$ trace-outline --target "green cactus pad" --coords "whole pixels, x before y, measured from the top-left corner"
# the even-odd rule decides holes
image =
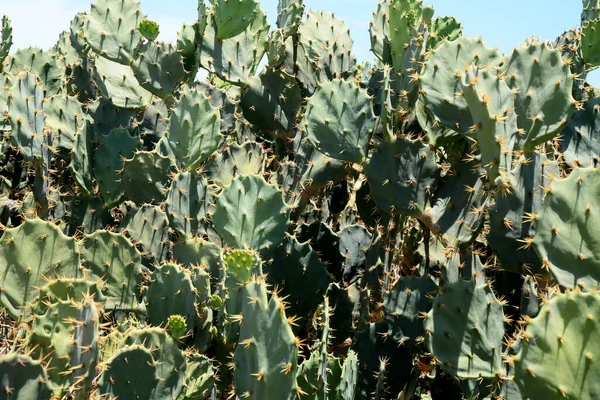
[[[64,64],[59,58],[59,56],[50,51],[44,52],[40,47],[27,47],[29,48],[18,49],[16,52],[5,59],[3,69],[5,73],[10,73],[16,76],[20,72],[26,69],[32,73],[37,75],[42,85],[42,89],[48,96],[60,93],[65,73]]]
[[[439,45],[445,41],[452,41],[458,39],[462,34],[462,25],[452,16],[441,16],[434,19],[429,27],[429,36],[427,42],[427,48],[428,50],[437,48]]]
[[[591,20],[583,26],[581,34],[581,47],[583,59],[587,71],[594,70],[600,66],[600,59],[598,56],[598,52],[600,49],[600,19],[596,18]]]
[[[216,288],[217,282],[222,278],[222,265],[221,258],[222,248],[217,244],[197,237],[188,239],[184,241],[179,241],[174,244],[172,249],[174,259],[183,265],[188,267],[197,266],[205,269],[209,271],[213,287]]]
[[[77,277],[80,273],[80,264],[79,249],[74,239],[64,235],[56,225],[37,219],[26,221],[16,228],[7,229],[0,240],[0,298],[0,302],[12,317],[16,319],[27,312],[24,308],[34,300],[36,290],[44,285],[44,278],[69,277]]]
[[[43,88],[38,85],[38,77],[34,73],[25,71],[18,74],[15,78],[14,84],[8,91],[10,99],[8,102],[8,118],[12,128],[11,136],[12,142],[23,155],[26,161],[31,162],[41,162],[44,158],[43,154],[47,147],[44,136],[44,122],[45,118],[44,109],[44,97]]]
[[[248,87],[243,91],[240,103],[245,117],[248,121],[263,130],[270,131],[279,131],[288,132],[292,131],[296,123],[296,115],[301,104],[302,99],[300,90],[295,79],[291,76],[281,71],[269,70],[257,77],[252,77],[249,81]]]
[[[86,123],[79,131],[75,132],[74,138],[72,146],[71,160],[69,167],[75,180],[84,193],[88,194],[92,193],[93,167],[92,157],[93,151],[93,146],[92,142],[93,136],[93,132],[90,125]]]
[[[465,74],[465,65],[475,64],[482,67],[499,65],[502,61],[501,56],[497,50],[487,48],[481,39],[470,39],[463,36],[456,40],[443,42],[426,62],[421,73],[421,100],[424,107],[434,118],[435,124],[441,124],[452,129],[462,132],[468,132],[474,123],[467,102],[463,96],[460,86],[456,87],[457,79]]]
[[[544,398],[551,400],[567,399],[572,400],[587,400],[597,398],[600,394],[597,380],[591,378],[600,373],[595,363],[599,338],[595,323],[596,319],[600,313],[600,300],[597,294],[571,293],[559,294],[546,303],[542,308],[538,316],[529,322],[522,336],[522,348],[515,360],[515,380],[524,399]]]
[[[516,48],[511,57],[506,59],[506,63],[502,68],[502,73],[507,76],[506,81],[510,88],[515,94],[515,106],[517,115],[518,127],[522,130],[519,145],[526,151],[532,151],[537,146],[551,139],[565,127],[567,121],[575,110],[575,101],[572,95],[574,79],[567,62],[563,61],[561,53],[555,49],[550,49],[546,43],[540,42]]]
[[[151,352],[153,361],[152,364],[156,365],[156,374],[158,381],[152,395],[149,399],[177,398],[183,389],[186,369],[185,357],[182,351],[177,347],[177,343],[161,328],[149,328],[145,329],[130,329],[126,334],[121,345],[142,345]]]
[[[146,19],[146,15],[141,11],[139,2],[134,0],[98,0],[92,3],[90,13],[84,17],[84,21],[81,28],[82,36],[95,53],[112,61],[127,65],[134,59],[135,49],[143,37],[138,28],[141,22]]]
[[[383,308],[385,319],[391,330],[393,339],[397,341],[399,340],[406,344],[410,348],[414,349],[418,347],[419,340],[425,336],[425,330],[423,324],[422,316],[431,310],[433,299],[438,288],[429,276],[418,277],[413,277],[407,276],[400,279],[388,293],[384,294],[384,299]]]
[[[2,398],[7,400],[30,399],[46,400],[52,398],[52,392],[48,382],[47,372],[41,362],[34,360],[28,356],[15,353],[11,353],[0,358],[0,391]]]
[[[587,291],[598,289],[600,280],[600,248],[596,238],[596,226],[593,221],[595,212],[600,209],[600,171],[593,168],[576,168],[566,179],[557,179],[552,182],[539,215],[535,220],[535,234],[533,244],[544,265],[549,268],[557,282],[562,286],[569,288],[580,288]]]
[[[222,151],[218,153],[207,162],[207,168],[212,182],[220,186],[227,186],[237,175],[252,174],[259,174],[263,172],[264,166],[264,159],[265,153],[263,147],[258,142],[245,142],[240,145],[235,143],[227,147]]]
[[[98,385],[100,394],[106,396],[113,398],[142,399],[158,399],[162,397],[156,395],[159,378],[157,374],[158,365],[153,359],[151,351],[140,345],[131,345],[118,350],[105,362],[106,369],[100,377]]]
[[[186,171],[187,172],[180,172],[174,177],[167,195],[166,203],[167,205],[167,213],[171,222],[171,227],[182,235],[190,237],[198,233],[200,228],[206,223],[207,216],[213,203],[214,193],[213,195],[214,188],[210,187],[206,178],[200,177]]]
[[[0,72],[2,72],[2,64],[4,60],[8,55],[11,47],[13,43],[12,38],[13,40],[12,32],[13,32],[10,19],[5,15],[2,17],[2,21],[0,31]]]
[[[122,179],[126,198],[138,204],[160,204],[166,196],[171,175],[175,172],[175,166],[172,159],[162,156],[156,152],[139,151],[135,153],[132,158],[125,161],[122,174]]]
[[[277,186],[267,183],[262,177],[254,175],[242,175],[235,178],[218,196],[216,202],[216,210],[213,216],[214,227],[229,245],[241,248],[247,247],[259,250],[272,247],[280,243],[288,227],[290,219],[290,207],[284,203],[283,195]]]
[[[103,291],[107,298],[105,306],[106,310],[135,310],[138,305],[138,298],[140,291],[142,268],[140,253],[130,241],[123,235],[107,231],[98,230],[93,233],[84,237],[81,243],[82,252],[81,256],[85,267],[95,279],[101,279]]]
[[[370,23],[369,28],[371,44],[371,50],[378,59],[385,64],[392,65],[392,58],[390,42],[391,42],[390,27],[390,20],[389,9],[391,0],[381,0],[377,6],[377,10],[373,13],[373,17]]]
[[[330,157],[350,162],[361,163],[366,156],[369,142],[375,126],[376,119],[372,110],[372,100],[366,91],[353,83],[339,80],[334,80],[319,86],[308,100],[308,104],[304,119],[301,123],[308,136],[308,139],[316,149]]]
[[[294,237],[287,237],[279,246],[268,253],[265,257],[267,261],[264,269],[267,276],[267,282],[281,290],[281,295],[289,305],[286,313],[299,318],[300,325],[310,319],[323,300],[330,282],[329,274],[325,265],[319,258],[308,243],[300,243]]]
[[[210,156],[216,151],[221,139],[220,128],[220,117],[219,110],[211,104],[205,94],[196,89],[184,90],[171,116],[167,138],[169,146],[177,160],[178,164],[190,169],[196,168],[199,164]]]
[[[474,241],[481,227],[485,217],[485,212],[490,201],[489,189],[481,178],[482,170],[473,162],[459,161],[451,165],[451,170],[447,172],[443,180],[439,185],[432,200],[432,208],[425,213],[432,215],[432,230],[447,247],[464,248]]]
[[[132,137],[124,127],[112,130],[108,135],[101,136],[100,140],[100,144],[96,150],[94,157],[94,174],[98,182],[101,194],[107,206],[112,206],[120,202],[124,195],[125,190],[121,175],[125,160],[133,157],[137,148],[141,147],[139,139]]]
[[[212,361],[204,355],[196,354],[187,355],[186,379],[185,380],[186,384],[178,400],[198,400],[208,398],[214,389],[216,377]]]
[[[530,216],[539,214],[542,209],[543,200],[545,193],[543,188],[549,186],[552,180],[560,175],[558,163],[549,161],[541,152],[535,152],[515,159],[516,167],[504,178],[504,188],[497,194],[495,203],[489,212],[490,228],[487,238],[488,242],[504,269],[518,273],[528,272],[537,274],[541,272],[542,262],[532,247],[526,245],[534,235],[536,231]]]
[[[94,76],[94,80],[104,97],[110,100],[113,105],[127,109],[143,108],[151,103],[152,93],[143,88],[135,77],[132,68],[127,65],[122,65],[102,57],[97,57],[95,61]]]
[[[382,142],[375,150],[365,167],[365,172],[371,191],[371,196],[376,205],[381,209],[388,212],[395,212],[410,215],[421,215],[425,210],[439,174],[434,152],[423,143],[405,138],[393,138],[392,140]]]
[[[151,41],[144,44],[137,49],[138,54],[135,60],[131,65],[135,76],[141,86],[155,95],[164,99],[172,95],[175,90],[180,86],[187,76],[184,66],[184,62],[182,56],[172,44],[163,42],[155,42]]]
[[[55,145],[63,151],[70,152],[73,148],[75,136],[84,128],[84,114],[82,109],[82,105],[75,97],[63,95],[54,95],[44,101],[44,112],[46,116],[45,125],[46,130],[53,133]]]
[[[503,363],[501,353],[504,334],[504,315],[501,304],[496,298],[492,290],[487,284],[478,287],[474,281],[458,280],[443,288],[434,301],[432,309],[425,318],[425,340],[433,356],[437,359],[444,371],[459,378],[494,378],[502,375]]]
[[[264,398],[293,399],[295,395],[297,362],[298,349],[292,329],[287,319],[280,299],[274,295],[268,300],[265,282],[254,281],[247,284],[243,289],[244,297],[251,301],[244,301],[242,309],[242,317],[238,345],[234,353],[233,360],[235,364],[234,377],[236,395],[242,399],[249,392],[256,398]]]
[[[239,0],[236,2],[225,0],[215,0],[214,5],[213,16],[216,26],[219,40],[223,40],[231,38],[240,34],[246,30],[253,20],[260,13],[259,2],[255,0]]]
[[[165,258],[167,254],[169,234],[168,219],[167,215],[157,206],[144,205],[135,212],[132,211],[122,223],[121,228],[124,229],[128,236],[133,239],[134,244],[139,244],[143,250],[142,255],[148,259],[159,262]]]
[[[597,166],[600,162],[600,97],[592,97],[583,103],[582,109],[575,112],[569,120],[565,128],[561,133],[560,144],[565,162],[572,168],[580,167]]]
[[[251,16],[249,25],[238,35],[224,39],[219,39],[219,30],[214,16],[209,14],[207,20],[207,26],[199,47],[199,60],[202,67],[227,81],[239,84],[245,83],[255,72],[261,59],[266,51],[267,39],[269,27],[265,13],[257,7],[255,13]]]
[[[286,37],[296,34],[297,30],[302,18],[305,6],[304,0],[279,0],[277,8],[277,27],[283,30]]]
[[[409,43],[412,36],[416,33],[416,29],[420,22],[423,12],[422,0],[391,0],[389,4],[389,20],[390,26],[389,30],[392,64],[397,72],[401,70],[404,58],[403,56],[406,48]]]
[[[79,278],[59,278],[48,281],[46,285],[41,288],[38,295],[38,299],[33,309],[34,314],[44,314],[50,304],[62,301],[72,301],[78,303],[82,303],[87,299],[92,298],[95,303],[101,304],[105,302],[106,298],[98,282],[94,282],[87,279]]]

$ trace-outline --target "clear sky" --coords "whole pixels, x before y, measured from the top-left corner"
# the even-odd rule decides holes
[[[535,36],[551,41],[562,32],[579,24],[581,0],[505,0],[501,2],[488,0],[424,0],[424,4],[433,5],[437,15],[452,15],[462,22],[465,34],[469,36],[481,36],[490,47],[499,46],[502,51],[509,52],[528,37]],[[7,14],[13,23],[15,46],[20,47],[35,45],[47,48],[54,44],[59,33],[69,27],[69,21],[76,12],[89,10],[89,0],[0,0],[0,15]],[[305,0],[308,9],[321,9],[334,12],[338,18],[343,19],[350,29],[354,40],[354,51],[359,61],[372,59],[368,29],[370,19],[377,6],[377,0]],[[176,33],[183,22],[193,22],[197,17],[196,10],[197,0],[142,0],[142,8],[149,18],[158,22],[161,28],[160,39],[170,41],[176,38]],[[261,0],[261,6],[267,13],[273,27],[275,23],[277,0]],[[600,87],[600,73],[589,78]]]

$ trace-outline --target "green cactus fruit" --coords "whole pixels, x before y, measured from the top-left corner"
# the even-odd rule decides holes
[[[598,332],[595,328],[595,321],[600,311],[600,300],[596,293],[582,293],[570,292],[555,296],[545,304],[537,317],[529,321],[522,336],[522,348],[514,360],[515,368],[515,380],[524,399],[542,398],[551,399],[585,400],[597,398],[600,394],[597,380],[590,379],[599,372],[595,362],[595,348],[599,345]]]
[[[210,187],[205,177],[198,176],[187,171],[179,172],[175,177],[174,177],[167,195],[166,203],[167,213],[171,222],[171,227],[185,237],[190,237],[198,233],[200,229],[206,224],[208,215],[212,207],[214,196],[214,188]]]
[[[242,319],[238,344],[233,355],[235,391],[236,395],[242,398],[251,394],[256,398],[264,398],[293,399],[296,393],[296,378],[298,351],[296,340],[284,309],[284,303],[274,294],[268,301],[266,285],[263,281],[252,281],[243,287],[243,296],[251,301],[244,301],[242,309]]]
[[[153,389],[152,394],[148,399],[172,399],[177,397],[183,389],[186,370],[186,366],[185,357],[183,353],[178,347],[176,342],[161,328],[134,329],[127,331],[121,344],[126,346],[141,345],[150,351],[153,360],[150,365],[156,365],[156,376],[158,381]]]
[[[281,131],[286,133],[290,132],[294,129],[296,122],[296,115],[301,104],[302,98],[300,89],[297,85],[296,79],[282,71],[268,70],[258,77],[252,77],[248,83],[248,87],[244,89],[240,102],[244,116],[249,122],[266,131]]]
[[[251,141],[245,142],[240,145],[235,143],[227,147],[217,154],[207,162],[207,169],[212,182],[220,186],[227,186],[237,175],[252,174],[261,174],[264,169],[264,164],[265,152],[261,144]]]
[[[319,258],[308,243],[299,243],[297,239],[291,236],[284,239],[282,243],[265,255],[266,262],[264,268],[268,283],[273,285],[280,290],[279,294],[284,298],[289,305],[286,313],[297,318],[299,327],[311,318],[321,303],[322,303],[330,282],[329,274],[325,265]]]
[[[217,20],[213,12],[207,15],[207,27],[201,38],[199,49],[199,60],[202,67],[215,74],[220,78],[233,83],[240,84],[246,83],[251,76],[253,76],[266,50],[269,27],[265,14],[256,3],[256,8],[252,14],[247,16],[248,25],[237,35],[227,38],[221,38]],[[244,0],[244,2],[255,2],[252,0]]]
[[[128,310],[132,311],[137,308],[142,276],[142,262],[140,253],[130,241],[123,235],[107,231],[98,230],[91,234],[84,236],[80,244],[83,263],[86,269],[90,272],[91,276],[102,281],[102,291],[107,298],[105,305],[106,310]]]
[[[215,382],[218,376],[215,376],[215,372],[212,361],[204,355],[194,353],[186,356],[186,364],[187,362],[186,373],[185,386],[177,400],[199,400],[209,398],[212,394],[215,387]]]
[[[176,169],[172,158],[162,156],[156,152],[140,151],[134,153],[133,157],[125,161],[122,172],[122,179],[125,195],[127,199],[138,204],[161,204],[166,195],[172,174],[174,174]]]
[[[182,316],[178,314],[174,314],[168,317],[166,325],[167,329],[171,336],[175,339],[179,339],[183,337],[187,332],[188,328],[187,326],[186,319]]]
[[[141,345],[130,345],[122,348],[116,351],[109,359],[104,362],[106,368],[100,377],[98,382],[99,394],[110,398],[149,399],[158,400],[162,398],[157,393],[157,387],[159,383],[159,377],[157,373],[159,365],[154,361],[152,351]]]
[[[507,57],[505,65],[501,68],[501,72],[506,75],[506,82],[515,95],[515,108],[520,136],[518,145],[527,152],[531,151],[537,146],[551,139],[563,130],[567,122],[575,110],[575,101],[572,95],[574,82],[574,77],[567,62],[563,61],[561,52],[556,49],[550,49],[545,42],[538,42],[516,48],[510,58]],[[582,43],[584,51],[586,45]]]
[[[68,277],[74,278],[80,275],[80,263],[79,248],[75,240],[64,235],[56,225],[37,219],[33,219],[24,221],[19,227],[7,229],[0,240],[0,302],[11,316],[16,319],[28,313],[26,308],[35,299],[37,288],[43,287],[45,278]]]
[[[138,27],[140,34],[145,37],[149,41],[154,41],[158,37],[160,32],[159,25],[155,22],[151,20],[145,19],[140,22]]]
[[[372,100],[366,91],[354,83],[340,80],[334,80],[318,86],[313,95],[309,98],[306,112],[301,125],[308,135],[308,139],[315,148],[327,156],[349,162],[361,163],[366,157],[370,139],[374,131],[376,119],[373,112]]]
[[[174,155],[178,164],[190,169],[194,169],[216,151],[221,140],[220,127],[220,117],[219,110],[211,104],[205,94],[196,89],[184,89],[182,94],[170,118],[169,129],[166,137],[170,148]]]
[[[139,244],[143,250],[142,254],[145,258],[159,262],[165,259],[167,255],[169,235],[168,217],[158,206],[144,205],[136,211],[132,211],[122,222],[121,227],[129,237],[133,239],[134,244]]]
[[[113,206],[120,202],[124,196],[125,190],[121,175],[125,160],[133,157],[137,148],[141,147],[139,139],[132,137],[126,128],[118,128],[113,130],[108,134],[100,137],[100,143],[94,155],[94,174],[98,182],[100,192],[104,201],[107,206]]]
[[[365,172],[371,191],[371,198],[380,209],[389,212],[417,216],[423,214],[427,206],[439,173],[439,168],[436,162],[435,153],[426,145],[418,140],[414,141],[407,138],[393,138],[392,140],[382,142],[375,150],[365,167]]]
[[[3,399],[10,400],[28,399],[49,400],[52,396],[52,392],[48,380],[47,372],[41,362],[33,359],[28,356],[14,353],[0,357],[0,391]]]
[[[151,103],[152,93],[142,87],[136,78],[132,69],[129,65],[122,65],[118,63],[102,57],[95,58],[94,72],[93,70],[94,81],[97,85],[104,98],[109,99],[114,106],[127,109],[133,109],[142,108]]]
[[[497,195],[495,203],[489,212],[490,222],[490,229],[487,235],[487,241],[497,257],[503,269],[519,273],[546,273],[541,269],[542,261],[531,246],[527,244],[534,235],[536,231],[531,217],[539,214],[542,209],[545,192],[543,188],[550,186],[552,180],[560,176],[558,164],[547,159],[545,155],[537,151],[530,154],[522,156],[515,160],[516,164],[513,170],[505,177],[504,182]]]
[[[93,170],[93,145],[92,141],[93,137],[93,132],[90,125],[86,121],[79,130],[74,133],[71,154],[71,161],[69,165],[69,168],[73,177],[81,189],[85,194],[89,194],[92,192]]]
[[[452,16],[441,16],[435,18],[431,23],[428,30],[429,32],[429,36],[427,40],[427,49],[432,50],[436,48],[445,41],[453,41],[462,36],[462,25]]]
[[[262,177],[254,175],[242,175],[237,177],[217,195],[216,210],[212,217],[215,228],[228,244],[240,248],[248,247],[259,250],[271,248],[281,242],[290,222],[290,207],[284,203],[283,195],[277,186],[267,183]]]
[[[4,73],[9,73],[16,75],[26,69],[30,72],[38,76],[39,80],[42,85],[41,88],[45,93],[47,97],[62,92],[62,83],[65,78],[65,70],[63,61],[59,59],[59,56],[50,51],[44,52],[40,47],[29,47],[27,48],[19,49],[5,59],[3,69]]]
[[[38,77],[32,72],[23,71],[19,73],[15,78],[14,84],[8,91],[9,95],[8,106],[8,119],[12,127],[11,136],[12,142],[23,155],[26,161],[39,163],[44,161],[44,154],[47,148],[47,143],[44,139],[44,123],[45,119],[44,106],[44,98],[43,87],[38,84]]]
[[[434,300],[432,309],[425,317],[425,340],[432,354],[438,361],[444,371],[458,378],[470,379],[495,378],[502,376],[503,362],[501,354],[504,334],[504,316],[502,303],[497,300],[492,290],[487,284],[478,287],[474,281],[458,280],[443,288]]]
[[[565,129],[561,132],[560,145],[564,160],[571,168],[581,167],[596,166],[600,163],[600,97],[591,97],[583,103],[582,109],[576,111],[568,121]]]
[[[558,284],[568,288],[579,288],[586,291],[594,291],[599,288],[600,276],[600,262],[598,258],[600,250],[596,241],[595,226],[592,222],[595,211],[600,208],[599,198],[600,188],[600,171],[593,168],[576,168],[567,178],[554,180],[549,187],[539,214],[533,217],[535,222],[535,235],[533,239],[533,246],[540,257],[545,268],[549,268]]]
[[[307,12],[305,18],[298,27],[298,44],[304,51],[309,62],[313,63],[316,68],[326,75],[328,80],[346,77],[347,74],[355,68],[356,59],[352,54],[352,48],[353,42],[348,28],[344,22],[336,18],[333,13],[328,12],[313,10]]]
[[[235,249],[228,252],[224,257],[223,262],[228,276],[235,278],[238,283],[244,284],[250,282],[253,277],[262,276],[262,261],[258,253],[252,250]]]
[[[89,14],[85,16],[81,31],[81,35],[95,53],[112,61],[126,65],[130,64],[135,57],[135,50],[138,44],[142,39],[142,35],[139,29],[140,23],[146,19],[146,15],[141,11],[139,2],[135,0],[96,0],[91,6]]]
[[[423,324],[423,315],[429,313],[431,309],[433,299],[438,288],[429,276],[417,277],[419,278],[407,276],[400,279],[391,290],[384,294],[384,299],[383,308],[385,319],[390,328],[393,339],[412,349],[418,349],[420,343],[425,335],[425,330]]]
[[[483,224],[486,210],[490,202],[489,187],[482,178],[483,172],[474,161],[461,160],[452,164],[436,190],[432,202],[432,208],[425,211],[425,215],[431,215],[431,230],[447,247],[458,248],[465,248],[474,241]]]
[[[503,61],[501,56],[497,50],[487,48],[481,39],[470,39],[466,37],[461,37],[456,40],[443,42],[425,63],[421,75],[420,101],[426,111],[432,115],[434,125],[442,125],[460,132],[468,132],[474,124],[470,109],[460,87],[456,85],[457,78],[465,75],[465,65],[488,66],[497,66]],[[421,124],[425,125],[424,121],[420,120]]]

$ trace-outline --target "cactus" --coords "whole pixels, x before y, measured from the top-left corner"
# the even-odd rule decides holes
[[[211,360],[204,356],[197,354],[192,354],[187,357],[186,361],[187,365],[186,370],[186,386],[178,398],[180,400],[198,400],[208,398],[213,392],[215,384],[215,372]]]
[[[431,311],[425,315],[425,342],[444,370],[448,373],[460,378],[493,378],[502,376],[502,359],[501,354],[504,331],[504,314],[502,308],[502,303],[498,301],[488,284],[477,286],[475,282],[463,280],[458,280],[446,286],[435,298]]]
[[[592,168],[580,168],[573,171],[567,178],[553,181],[547,191],[544,202],[539,214],[532,217],[535,222],[536,234],[531,242],[542,261],[542,266],[549,269],[552,273],[557,283],[568,288],[579,288],[586,291],[594,290],[598,288],[600,277],[600,265],[598,264],[596,244],[591,238],[595,236],[593,225],[590,221],[597,206],[597,200],[599,172]],[[574,196],[578,201],[573,203]]]
[[[363,161],[366,156],[370,139],[375,127],[375,117],[372,110],[372,101],[366,92],[353,83],[339,80],[334,80],[318,86],[313,95],[309,98],[307,108],[302,125],[308,136],[308,139],[315,148],[327,156],[345,161],[359,163]]]
[[[142,87],[136,78],[134,72],[130,66],[117,63],[103,57],[96,57],[94,65],[94,80],[103,96],[111,102],[115,106],[128,109],[146,107],[151,101],[152,93]]]
[[[268,184],[263,178],[253,175],[243,175],[236,178],[216,197],[216,209],[212,217],[215,228],[223,237],[228,244],[241,248],[248,247],[256,249],[269,248],[278,244],[282,240],[289,223],[289,207],[284,202],[283,197],[276,186]]]
[[[160,204],[166,196],[171,176],[175,171],[175,166],[172,159],[161,155],[155,152],[140,151],[135,153],[131,159],[125,160],[121,176],[122,181],[126,198],[138,204]]]
[[[135,212],[130,215],[122,222],[122,227],[127,235],[134,240],[134,243],[140,245],[143,251],[142,255],[151,260],[160,261],[166,257],[168,236],[169,232],[167,215],[157,206],[144,205]]]
[[[524,398],[532,398],[532,396],[543,396],[549,399],[590,399],[596,397],[600,392],[595,381],[585,378],[599,373],[593,362],[594,348],[598,342],[596,338],[597,334],[594,325],[594,316],[598,315],[599,300],[596,294],[587,294],[571,292],[559,295],[548,301],[542,308],[538,316],[529,321],[522,335],[522,350],[513,358],[515,367],[515,380]],[[571,368],[570,365],[580,365],[580,368]],[[552,360],[552,362],[542,362],[542,360]]]
[[[169,43],[149,41],[135,50],[139,54],[131,65],[134,74],[140,85],[145,89],[157,96],[164,98],[168,97],[180,86],[187,76],[182,56],[172,44]]]
[[[107,297],[105,306],[106,310],[135,310],[138,306],[142,272],[141,255],[132,243],[124,235],[98,230],[93,233],[84,237],[80,245],[83,265],[90,272],[90,276],[101,280],[102,293]]]
[[[0,302],[13,318],[17,318],[28,313],[26,309],[34,299],[36,288],[42,287],[45,278],[68,277],[77,277],[81,274],[79,248],[75,240],[64,235],[55,224],[36,219],[26,221],[16,228],[7,229],[0,240],[0,263],[1,269],[0,290]]]
[[[21,72],[26,69],[37,76],[42,85],[42,90],[49,96],[60,92],[65,73],[64,64],[57,55],[50,52],[44,52],[40,47],[30,47],[23,49],[19,49],[9,56],[4,60],[3,71],[10,74],[17,75]]]
[[[12,38],[13,40],[12,33],[12,28],[10,19],[5,15],[2,18],[2,22],[0,32],[0,72],[2,72],[2,65],[4,60],[9,54],[10,49],[13,43]]]
[[[599,133],[596,123],[600,110],[600,106],[598,97],[592,97],[584,103],[581,110],[577,110],[568,121],[565,129],[561,132],[560,147],[565,162],[572,168],[581,167],[596,166],[600,161],[600,150],[597,146]]]
[[[201,227],[205,224],[212,205],[214,196],[213,189],[209,185],[205,178],[196,176],[189,172],[180,172],[174,177],[167,195],[166,203],[171,227],[184,236],[192,236],[198,233]]]
[[[267,292],[265,283],[261,281],[251,281],[243,287],[244,297],[251,301],[244,301],[242,309],[242,317],[238,345],[233,356],[234,370],[235,392],[237,396],[242,397],[251,394],[257,398],[270,398],[275,395],[282,399],[292,399],[296,392],[296,377],[298,348],[289,320],[286,316],[284,303],[276,295],[272,295],[270,300],[267,300]]]
[[[52,393],[48,381],[47,373],[42,363],[24,355],[13,353],[0,358],[0,384],[3,397],[8,400],[25,398],[38,399],[50,399]]]

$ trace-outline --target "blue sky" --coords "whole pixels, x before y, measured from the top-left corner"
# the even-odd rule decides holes
[[[452,15],[462,22],[465,34],[469,36],[481,36],[490,47],[499,46],[502,51],[509,52],[530,36],[537,36],[543,39],[552,40],[563,31],[578,25],[581,7],[581,0],[504,0],[500,2],[488,0],[424,0],[425,4],[433,5],[436,10],[436,15]],[[0,0],[0,14],[7,14],[13,22],[16,47],[35,45],[46,48],[52,45],[61,31],[69,28],[69,21],[76,12],[89,10],[89,0]],[[343,19],[350,29],[354,40],[354,51],[359,60],[367,60],[371,58],[368,28],[372,13],[377,7],[377,0],[305,0],[308,9],[321,9],[334,12],[338,18]],[[160,23],[161,29],[161,39],[171,41],[183,22],[193,22],[196,18],[196,0],[142,0],[142,9],[152,19]],[[273,26],[275,23],[277,0],[261,0],[261,7],[266,11]],[[600,76],[590,79],[600,87]]]

